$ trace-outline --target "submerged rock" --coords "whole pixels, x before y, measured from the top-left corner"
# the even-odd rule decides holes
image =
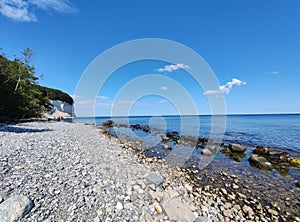
[[[206,148],[202,150],[201,153],[201,154],[205,156],[209,156],[213,155],[213,154],[210,149]]]
[[[241,153],[245,152],[247,148],[244,146],[240,144],[232,143],[234,144],[229,144],[229,150],[232,152],[236,152]]]
[[[206,156],[210,156],[216,154],[217,148],[217,146],[211,145],[208,146],[204,149],[201,151],[201,154]]]
[[[242,161],[243,160],[241,159],[246,157],[246,154],[241,152],[231,152],[229,148],[227,147],[226,147],[219,152],[227,156],[231,159],[235,161],[240,162]]]
[[[32,200],[27,197],[20,195],[19,196],[15,196],[11,197],[0,204],[0,221],[11,222],[9,221],[14,221],[18,220],[23,217],[32,209],[34,205]]]

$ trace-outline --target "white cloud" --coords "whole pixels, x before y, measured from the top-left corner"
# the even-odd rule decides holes
[[[160,87],[160,90],[165,91],[169,89],[165,86],[161,86],[163,87]]]
[[[157,102],[160,104],[169,102],[165,99],[162,99]]]
[[[275,75],[279,74],[279,71],[278,71],[275,70],[267,73]]]
[[[179,69],[189,69],[189,66],[186,65],[182,63],[176,63],[178,64],[173,65],[175,64],[167,65],[162,68],[157,69],[158,72],[171,72],[175,71]]]
[[[246,82],[244,82],[238,79],[234,78],[233,77],[232,81],[228,82],[224,85],[221,85],[218,89],[214,90],[208,90],[203,93],[203,95],[218,95],[225,94],[223,95],[229,94],[233,86],[241,86],[246,84]]]
[[[32,8],[36,8],[44,10],[53,10],[66,13],[71,13],[76,12],[76,9],[72,7],[68,0],[0,0],[0,13],[5,16],[13,20],[21,22],[32,22],[37,21],[37,18],[33,12]]]
[[[100,100],[109,100],[110,98],[106,96],[97,96],[96,98]]]

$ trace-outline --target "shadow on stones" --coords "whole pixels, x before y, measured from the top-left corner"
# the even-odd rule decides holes
[[[38,133],[43,132],[52,131],[54,130],[48,129],[39,129],[23,128],[22,126],[22,128],[14,126],[10,126],[12,125],[8,126],[4,126],[0,127],[0,132],[5,132],[22,133]]]

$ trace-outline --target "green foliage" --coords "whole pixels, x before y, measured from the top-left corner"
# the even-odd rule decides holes
[[[35,75],[35,68],[31,65],[32,59],[35,53],[28,48],[23,51],[23,56],[22,60],[17,58],[10,60],[5,57],[4,54],[0,55],[0,120],[6,120],[15,121],[20,119],[24,119],[41,117],[42,113],[51,108],[50,99],[58,99],[69,102],[73,105],[73,99],[61,91],[39,86],[37,83],[37,78]]]
[[[49,98],[51,100],[57,100],[64,101],[72,105],[73,105],[74,102],[72,97],[65,93],[59,90],[45,87],[43,86],[37,86],[39,90],[43,93],[44,96]]]

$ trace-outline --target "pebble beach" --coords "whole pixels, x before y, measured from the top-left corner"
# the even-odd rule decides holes
[[[122,140],[107,135],[93,125],[74,124],[62,122],[33,122],[14,125],[0,125],[0,221],[166,221],[289,221],[300,221],[297,203],[299,195],[299,190],[295,189],[290,197],[284,201],[291,203],[292,212],[285,212],[278,204],[262,203],[260,197],[238,189],[232,190],[233,185],[240,187],[244,185],[247,189],[247,184],[242,184],[238,176],[221,171],[216,175],[226,185],[214,186],[211,179],[206,183],[199,185],[194,184],[190,173],[178,167],[170,166],[162,159],[146,157],[138,148],[141,144]],[[293,196],[297,197],[293,203]]]

